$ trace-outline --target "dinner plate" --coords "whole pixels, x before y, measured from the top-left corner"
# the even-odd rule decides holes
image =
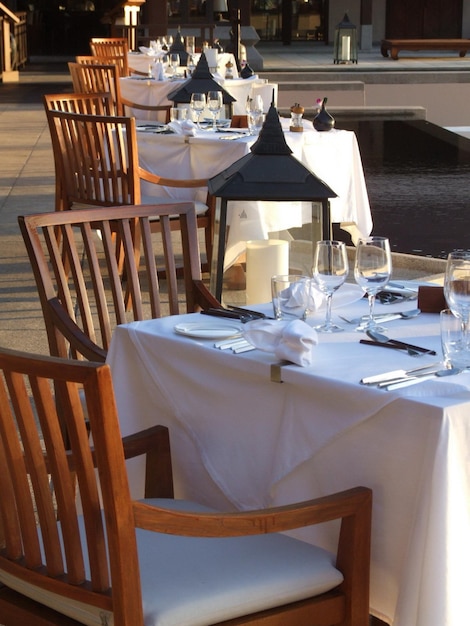
[[[174,329],[177,334],[195,338],[212,339],[216,339],[227,338],[241,333],[242,328],[238,325],[221,323],[221,324],[212,323],[208,324],[200,323],[183,323],[175,325]]]

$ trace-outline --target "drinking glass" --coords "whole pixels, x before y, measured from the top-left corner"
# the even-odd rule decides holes
[[[465,332],[464,324],[461,318],[457,317],[450,309],[446,309],[440,312],[440,323],[441,343],[445,366],[449,368],[461,368],[463,369],[470,368],[470,351]]]
[[[190,101],[190,107],[192,111],[196,114],[197,122],[197,126],[200,130],[200,117],[206,106],[206,97],[204,93],[192,93]]]
[[[447,260],[444,284],[444,293],[449,308],[457,317],[461,319],[463,327],[464,338],[467,348],[470,340],[469,328],[470,308],[470,251],[458,250],[450,253]]]
[[[195,37],[193,36],[186,36],[186,50],[187,54],[191,56],[195,54]]]
[[[187,114],[187,109],[183,108],[173,107],[170,110],[170,121],[175,122],[181,122],[185,120],[186,120]]]
[[[264,121],[264,117],[263,102],[260,96],[258,95],[254,98],[250,98],[248,95],[245,107],[248,121],[248,126],[250,134],[253,135],[260,130]]]
[[[222,91],[209,91],[207,95],[207,107],[211,113],[213,117],[213,125],[212,127],[213,131],[217,131],[217,125],[216,123],[218,114],[222,108],[223,104]]]
[[[349,269],[346,245],[344,242],[327,240],[317,242],[314,256],[313,275],[314,280],[319,290],[326,295],[326,313],[324,323],[315,327],[318,332],[332,333],[343,331],[343,328],[335,324],[331,320],[331,307],[333,294],[346,280]]]
[[[311,288],[312,281],[309,277],[300,275],[277,275],[272,277],[271,283],[272,287],[272,298],[274,315],[276,319],[300,319],[305,320],[310,302]]]
[[[180,65],[180,58],[178,53],[171,53],[170,56],[170,64],[172,68],[173,72],[173,76],[176,77],[177,75],[178,68]]]
[[[356,254],[354,269],[354,276],[356,281],[367,295],[369,303],[369,316],[366,321],[358,326],[356,330],[361,331],[374,330],[382,333],[387,329],[378,326],[373,317],[373,313],[376,295],[388,282],[391,276],[392,268],[390,244],[388,238],[375,236],[364,238],[360,238],[357,243]]]

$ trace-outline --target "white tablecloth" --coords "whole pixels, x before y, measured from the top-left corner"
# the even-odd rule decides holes
[[[178,496],[190,497],[216,507],[247,508],[285,503],[322,495],[363,483],[374,490],[371,577],[371,612],[397,626],[462,626],[469,612],[467,565],[470,561],[470,374],[429,381],[391,393],[358,384],[361,377],[400,368],[409,368],[435,361],[441,357],[425,356],[418,360],[398,351],[359,344],[360,335],[350,325],[344,333],[320,336],[312,367],[283,367],[283,384],[270,382],[270,365],[276,360],[270,354],[257,351],[237,355],[215,349],[211,340],[192,339],[174,334],[173,326],[184,319],[208,323],[212,319],[198,314],[125,325],[115,331],[108,358],[112,369],[122,430],[127,434],[160,422],[170,428]],[[438,315],[423,314],[414,320],[388,322],[389,335],[439,350]],[[301,536],[331,549],[336,536],[330,529],[320,527]],[[366,312],[366,304],[363,300],[343,309],[345,316]],[[133,485],[141,469],[135,466],[130,478]],[[316,313],[315,320],[322,318],[325,311]]]
[[[183,79],[160,81],[139,76],[120,77],[120,86],[123,97],[133,102],[144,105],[172,104],[167,95],[184,83]],[[225,81],[221,76],[215,76],[216,81],[236,99],[232,106],[234,115],[246,115],[246,97],[253,98],[260,94],[263,102],[264,112],[267,112],[272,102],[277,106],[278,85],[266,81],[257,77],[246,79],[237,78]],[[135,110],[136,117],[142,116],[142,112]]]
[[[372,231],[372,222],[366,186],[357,140],[354,132],[335,129],[329,132],[306,130],[302,133],[288,132],[289,120],[283,120],[286,139],[295,157],[329,185],[339,197],[331,199],[331,218],[333,222],[342,224],[355,237],[359,235],[367,236]],[[138,132],[139,159],[142,167],[163,176],[182,178],[210,178],[225,169],[248,152],[256,137],[245,137],[233,141],[219,140],[221,134],[200,130],[195,137]],[[310,219],[310,204],[294,203],[289,204],[273,202],[229,202],[227,219],[230,226],[224,264],[228,266],[244,251],[246,240],[267,239],[269,233],[300,226]],[[146,199],[156,195],[172,199],[194,199],[194,193],[173,188],[163,188],[143,183],[141,192]],[[204,201],[203,194],[199,194],[198,200]]]

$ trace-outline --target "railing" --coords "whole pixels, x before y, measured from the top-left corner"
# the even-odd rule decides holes
[[[27,63],[28,57],[27,34],[27,12],[19,12],[15,14],[20,18],[20,22],[13,25],[13,40],[15,44],[14,59],[14,66],[12,62],[13,69],[18,69],[22,67]],[[13,48],[12,50],[12,57],[13,55]]]
[[[3,76],[20,68],[27,62],[27,35],[26,12],[13,13],[4,5],[0,1],[0,72]]]

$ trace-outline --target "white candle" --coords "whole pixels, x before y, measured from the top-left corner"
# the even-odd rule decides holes
[[[204,50],[204,52],[210,70],[216,70],[217,68],[217,64],[218,50],[214,48],[208,48]]]
[[[342,61],[350,61],[350,46],[351,40],[350,36],[343,36],[342,39]]]
[[[271,278],[275,275],[285,275],[289,273],[289,242],[284,240],[258,240],[248,241],[246,247],[246,304],[253,304],[269,302],[272,300],[271,289]]]

